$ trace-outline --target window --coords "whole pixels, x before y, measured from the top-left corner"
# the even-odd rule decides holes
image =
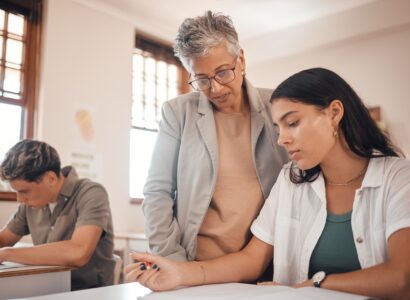
[[[39,55],[40,25],[40,13],[42,4],[40,0],[23,1],[13,0],[5,0],[0,3],[0,163],[4,158],[6,151],[21,139],[33,136],[34,103],[36,92]],[[6,184],[0,181],[0,200],[16,200],[15,193],[10,192]]]
[[[130,196],[133,203],[141,203],[143,186],[145,182],[161,116],[161,106],[166,100],[171,99],[183,92],[187,92],[190,89],[187,83],[187,74],[173,54],[172,48],[160,45],[144,39],[137,38],[136,48],[133,55],[133,80],[132,113],[132,120],[130,136]]]

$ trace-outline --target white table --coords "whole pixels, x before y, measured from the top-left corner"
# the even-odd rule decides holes
[[[56,293],[69,292],[71,289],[71,272],[69,267],[53,266],[21,266],[5,269],[0,269],[0,300],[14,298],[29,297]]]
[[[91,300],[113,300],[111,299],[120,300],[237,300],[241,299],[264,300],[330,300],[364,300],[369,298],[362,296],[336,292],[312,287],[296,289],[286,287],[260,286],[245,284],[226,284],[210,285],[194,287],[165,292],[152,292],[148,289],[143,287],[137,283],[124,284],[107,287],[50,295],[24,299],[20,300]]]

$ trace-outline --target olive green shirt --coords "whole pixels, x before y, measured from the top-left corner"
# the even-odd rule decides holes
[[[103,186],[87,179],[79,179],[74,168],[70,167],[66,167],[61,170],[65,180],[57,200],[57,204],[51,212],[48,205],[40,209],[29,207],[23,204],[20,205],[17,211],[6,226],[14,233],[20,236],[31,234],[34,245],[38,245],[43,244],[66,240],[70,240],[75,229],[85,225],[95,225],[102,228],[103,232],[92,256],[88,263],[82,267],[71,272],[71,281],[72,290],[103,286],[109,285],[113,284],[114,269],[115,263],[113,259],[113,233],[112,218],[107,194]]]
[[[362,269],[361,268],[352,232],[351,219],[352,211],[348,212],[348,213],[339,215],[329,213],[328,211],[325,227],[315,247],[310,260],[309,273],[309,279],[318,271],[324,271],[328,274],[352,272],[353,271]]]

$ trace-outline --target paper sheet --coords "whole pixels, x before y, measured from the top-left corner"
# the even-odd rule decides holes
[[[23,267],[27,266],[27,265],[16,263],[15,262],[3,261],[4,262],[0,263],[0,270],[8,269],[13,268]]]
[[[218,284],[184,288],[172,291],[151,293],[143,297],[139,297],[138,300],[171,300],[179,299],[206,300],[211,299],[216,300],[253,299],[256,297],[261,297],[290,290],[292,290],[292,288],[281,286],[260,286],[248,284],[232,283],[228,284]],[[263,299],[262,297],[257,299]]]
[[[240,300],[244,299],[261,300],[272,300],[276,299],[285,300],[326,300],[330,299],[335,300],[365,300],[370,298],[362,296],[316,288],[312,287],[295,289],[290,287],[282,286],[260,286],[247,284],[233,283],[228,284],[218,284],[184,288],[172,291],[151,293],[142,297],[136,298],[139,300],[182,300],[186,299],[195,300]]]

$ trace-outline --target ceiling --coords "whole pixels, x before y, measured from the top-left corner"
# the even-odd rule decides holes
[[[241,45],[246,51],[248,65],[262,64],[269,60],[277,59],[317,48],[325,45],[334,44],[358,38],[365,38],[379,32],[410,25],[410,0],[205,0],[201,1],[189,0],[74,0],[86,6],[118,18],[133,25],[137,32],[172,45],[179,26],[185,18],[202,15],[207,10],[224,13],[232,17],[235,26],[238,32]]]
[[[231,16],[237,29],[241,41],[254,38],[259,36],[326,16],[339,13],[366,4],[376,0],[250,0],[207,0],[201,1],[187,0],[78,0],[84,3],[106,11],[132,22],[141,31],[170,42],[174,39],[179,25],[186,18],[201,15],[207,10],[222,12]]]

